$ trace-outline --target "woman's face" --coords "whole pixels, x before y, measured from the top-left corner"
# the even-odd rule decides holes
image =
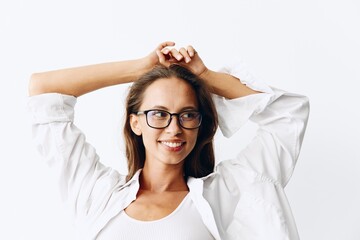
[[[145,163],[148,164],[152,162],[157,164],[176,165],[182,165],[185,158],[192,150],[196,143],[198,132],[198,128],[194,129],[184,129],[179,124],[177,116],[173,116],[169,126],[162,129],[156,129],[148,126],[145,115],[131,115],[131,127],[135,134],[141,135],[144,143],[146,155]],[[152,109],[156,109],[165,110],[171,113],[179,113],[185,110],[198,110],[198,105],[195,93],[191,86],[183,80],[176,78],[168,78],[164,79],[159,79],[154,82],[145,90],[140,111],[144,111]]]

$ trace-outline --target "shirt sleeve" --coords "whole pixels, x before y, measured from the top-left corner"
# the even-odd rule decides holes
[[[75,214],[76,217],[82,217],[86,215],[96,214],[99,210],[104,208],[109,200],[114,188],[118,185],[124,183],[125,177],[121,175],[116,171],[101,164],[94,148],[87,142],[84,134],[73,124],[74,116],[74,109],[77,99],[72,96],[54,93],[48,93],[35,96],[29,98],[28,106],[33,117],[33,127],[32,125],[33,138],[38,151],[51,168],[59,183],[61,195],[64,201],[68,204]]]
[[[279,183],[283,186],[285,186],[292,174],[299,155],[309,114],[309,102],[307,97],[300,95],[286,92],[282,90],[268,86],[255,78],[242,67],[241,62],[224,68],[221,71],[232,75],[240,79],[241,82],[249,87],[262,93],[250,95],[248,96],[230,100],[219,96],[214,95],[213,99],[219,113],[219,125],[221,130],[225,137],[230,137],[241,128],[241,126],[249,120],[257,124],[258,128],[256,135],[248,146],[240,152],[234,160],[230,160],[230,164],[240,164],[251,170],[264,179]]]

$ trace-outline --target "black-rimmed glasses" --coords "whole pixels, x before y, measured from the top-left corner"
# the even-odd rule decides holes
[[[146,115],[146,119],[148,126],[154,128],[158,129],[162,129],[167,127],[171,124],[172,116],[177,116],[178,122],[182,128],[187,129],[194,129],[198,128],[201,124],[202,118],[200,112],[193,110],[188,110],[178,113],[171,113],[167,111],[163,110],[151,109],[152,110],[140,111],[135,113],[135,114],[140,115],[144,114]]]

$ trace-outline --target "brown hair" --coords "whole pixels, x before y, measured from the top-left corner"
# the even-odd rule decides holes
[[[140,77],[131,87],[126,100],[126,119],[124,127],[124,133],[126,148],[126,153],[128,164],[128,173],[127,180],[130,180],[137,171],[144,166],[145,158],[145,148],[142,140],[142,136],[137,136],[132,130],[130,124],[130,115],[138,111],[142,103],[144,93],[148,86],[158,79],[175,77],[183,80],[192,86],[195,92],[202,117],[202,122],[199,131],[197,141],[193,149],[185,159],[184,170],[185,177],[203,177],[214,171],[215,160],[213,146],[213,138],[218,126],[218,122],[217,113],[208,88],[204,81],[187,69],[179,65],[174,64],[169,67],[158,66]]]

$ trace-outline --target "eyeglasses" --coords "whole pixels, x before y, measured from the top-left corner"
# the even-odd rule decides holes
[[[138,115],[146,114],[146,120],[149,127],[157,129],[162,129],[167,127],[171,124],[172,116],[177,116],[178,122],[182,128],[187,129],[195,129],[197,128],[201,125],[202,117],[199,111],[189,110],[178,113],[171,113],[167,111],[163,110],[151,109],[153,110],[149,110],[136,112],[137,116]]]

